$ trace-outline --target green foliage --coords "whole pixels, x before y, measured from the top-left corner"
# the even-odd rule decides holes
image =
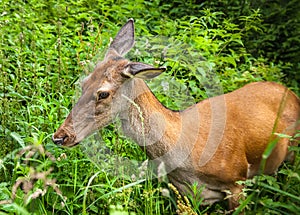
[[[203,4],[207,7],[216,9],[223,12],[235,23],[242,27],[244,22],[239,17],[247,17],[254,12],[252,11],[258,9],[261,22],[251,23],[258,27],[244,33],[244,44],[247,50],[247,52],[257,58],[262,57],[269,61],[284,65],[283,72],[285,75],[285,81],[289,83],[294,90],[299,93],[300,73],[299,74],[300,66],[299,62],[300,48],[300,35],[299,37],[300,27],[299,20],[300,14],[299,1],[295,0],[290,1],[278,0],[273,1],[259,0],[250,1],[238,0],[228,0],[224,1],[205,1]]]
[[[294,171],[294,167],[289,167],[285,166],[277,173],[276,177],[263,175],[257,176],[253,179],[246,181],[247,190],[246,194],[247,198],[245,201],[247,201],[247,205],[243,205],[241,206],[246,207],[246,211],[256,211],[256,213],[281,214],[298,214],[300,210],[299,203],[299,186],[296,185],[299,183],[299,170]],[[299,159],[296,164],[299,165]]]
[[[74,103],[72,98],[78,92],[76,83],[93,69],[96,62],[102,58],[110,39],[129,17],[135,18],[137,43],[134,49],[129,55],[130,59],[167,67],[167,73],[157,79],[149,82],[151,88],[164,105],[173,109],[182,109],[205,98],[231,91],[251,82],[266,80],[279,82],[284,81],[298,92],[297,74],[298,38],[296,34],[299,24],[295,24],[295,29],[285,28],[288,21],[294,24],[297,17],[296,0],[283,5],[286,10],[269,11],[267,2],[263,5],[266,10],[252,10],[249,2],[229,1],[198,4],[194,1],[100,1],[40,1],[2,0],[0,4],[0,97],[0,214],[174,214],[177,207],[173,196],[169,193],[165,181],[158,180],[152,168],[141,162],[147,159],[145,153],[135,144],[118,133],[119,125],[110,126],[83,142],[81,147],[70,149],[59,148],[51,143],[51,136],[65,118]],[[299,149],[294,149],[298,155],[294,166],[284,166],[275,178],[262,176],[248,182],[247,198],[243,205],[247,210],[280,213],[284,209],[293,213],[300,211],[297,197],[299,180]],[[192,210],[199,213],[225,211],[222,203],[210,208],[199,208],[201,190],[193,186],[194,196],[189,197]],[[280,16],[291,15],[289,20],[281,20]],[[282,44],[284,49],[273,47],[274,44]],[[274,25],[269,21],[274,18],[279,25]],[[288,81],[282,77],[288,73]]]
[[[203,189],[204,191],[204,187],[203,185],[199,185],[196,183],[194,183],[194,184],[190,186],[191,192],[192,190],[191,194],[188,195],[189,200],[192,207],[197,214],[205,214],[208,208],[210,207],[208,207],[205,209],[201,210],[204,202],[202,201],[204,200],[202,196],[201,196]]]
[[[160,5],[166,5],[164,12],[170,17],[174,19],[179,18],[187,14],[193,16],[202,17],[201,9],[205,8],[224,13],[223,17],[217,18],[220,23],[229,19],[233,23],[243,30],[243,43],[248,53],[257,58],[263,57],[267,62],[275,62],[284,66],[282,73],[286,76],[285,81],[289,83],[293,89],[299,93],[300,74],[299,72],[300,38],[299,34],[300,30],[299,17],[300,6],[298,0],[287,1],[281,0],[270,1],[262,0],[255,0],[251,1],[239,0],[211,1],[202,1],[198,0],[184,1],[174,1],[165,1]],[[256,14],[256,18],[252,19],[254,14]]]

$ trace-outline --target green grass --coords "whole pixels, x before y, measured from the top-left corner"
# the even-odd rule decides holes
[[[189,15],[179,8],[169,11],[169,5],[159,1],[63,1],[12,1],[5,0],[0,2],[0,93],[0,214],[176,214],[176,210],[182,207],[181,212],[193,210],[199,214],[207,212],[214,214],[225,212],[227,204],[219,203],[212,206],[199,206],[199,191],[195,190],[195,197],[190,197],[189,203],[184,198],[180,204],[176,202],[176,191],[169,190],[167,179],[158,179],[155,167],[149,167],[143,162],[147,159],[144,152],[135,144],[118,133],[118,123],[107,127],[86,140],[78,147],[70,149],[59,148],[52,143],[51,136],[63,121],[72,107],[78,95],[77,84],[80,79],[90,72],[96,61],[100,60],[109,41],[116,33],[119,28],[130,17],[135,18],[137,41],[136,48],[128,55],[134,60],[150,63],[157,62],[167,67],[168,71],[164,76],[149,83],[157,97],[167,106],[173,109],[181,109],[192,103],[199,101],[209,96],[231,91],[250,82],[264,80],[283,82],[284,69],[290,66],[288,62],[278,64],[268,61],[265,57],[256,58],[252,56],[244,45],[243,39],[247,31],[259,28],[260,19],[258,13],[254,11],[250,16],[241,17],[239,26],[219,12],[200,8],[191,1],[188,5],[198,11],[199,15]],[[241,205],[250,215],[254,210],[259,214],[280,214],[300,212],[299,198],[300,164],[299,148],[295,147],[297,155],[294,165],[284,164],[275,176],[260,176],[246,182],[245,200]],[[151,49],[144,46],[145,39],[152,44]],[[171,15],[176,12],[179,18],[174,19]],[[169,47],[163,57],[162,52],[165,47]],[[297,85],[289,85],[298,92]]]

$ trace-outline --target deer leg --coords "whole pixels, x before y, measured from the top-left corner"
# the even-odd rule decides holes
[[[233,186],[228,190],[230,191],[227,195],[229,206],[229,210],[233,210],[239,206],[239,200],[243,197],[242,193],[242,189],[245,187],[242,185],[233,184],[235,185]]]

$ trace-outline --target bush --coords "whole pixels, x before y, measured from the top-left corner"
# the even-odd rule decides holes
[[[182,109],[205,98],[231,91],[251,82],[265,80],[282,82],[287,70],[294,71],[293,53],[285,58],[279,54],[272,58],[266,50],[254,51],[259,48],[258,43],[252,41],[252,32],[261,32],[257,36],[257,41],[268,41],[263,36],[266,29],[264,17],[257,11],[252,11],[249,5],[242,10],[237,1],[229,7],[230,1],[221,4],[174,1],[79,1],[13,1],[3,0],[0,4],[2,11],[0,15],[0,68],[1,72],[0,93],[0,213],[33,214],[61,213],[70,214],[113,214],[120,210],[125,213],[148,214],[175,213],[177,206],[165,180],[150,180],[155,177],[155,172],[143,162],[146,158],[145,153],[136,145],[118,133],[118,124],[110,126],[102,130],[99,137],[87,139],[82,146],[68,150],[52,145],[51,136],[65,118],[74,103],[73,97],[77,92],[78,81],[92,70],[96,62],[100,59],[111,38],[129,17],[134,17],[136,25],[137,44],[129,55],[130,59],[167,67],[167,73],[155,80],[148,82],[151,88],[163,104],[172,109]],[[292,191],[296,185],[299,164],[295,169],[289,166],[281,171],[277,180],[271,183],[284,187],[284,193],[279,193],[277,199],[286,206],[289,201],[286,196],[293,198],[296,194]],[[197,199],[190,198],[190,204],[185,199],[179,204],[190,211],[192,206],[200,214],[205,211],[226,211],[221,203],[210,208],[198,206]],[[255,209],[262,212],[266,205],[276,210],[279,206],[272,202],[269,195],[273,190],[260,185],[267,192],[259,195],[260,202],[255,205]],[[286,178],[294,178],[287,189],[283,183]],[[292,212],[298,209],[297,203],[293,200],[293,208],[286,207]],[[287,39],[284,43],[288,50],[294,43]],[[291,80],[287,84],[296,88],[295,81]],[[199,193],[194,189],[195,196],[199,198]],[[235,13],[239,8],[241,13]]]

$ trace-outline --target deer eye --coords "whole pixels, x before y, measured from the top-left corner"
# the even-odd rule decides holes
[[[110,95],[109,92],[103,91],[101,92],[99,92],[98,95],[98,101],[104,99],[105,99]]]

